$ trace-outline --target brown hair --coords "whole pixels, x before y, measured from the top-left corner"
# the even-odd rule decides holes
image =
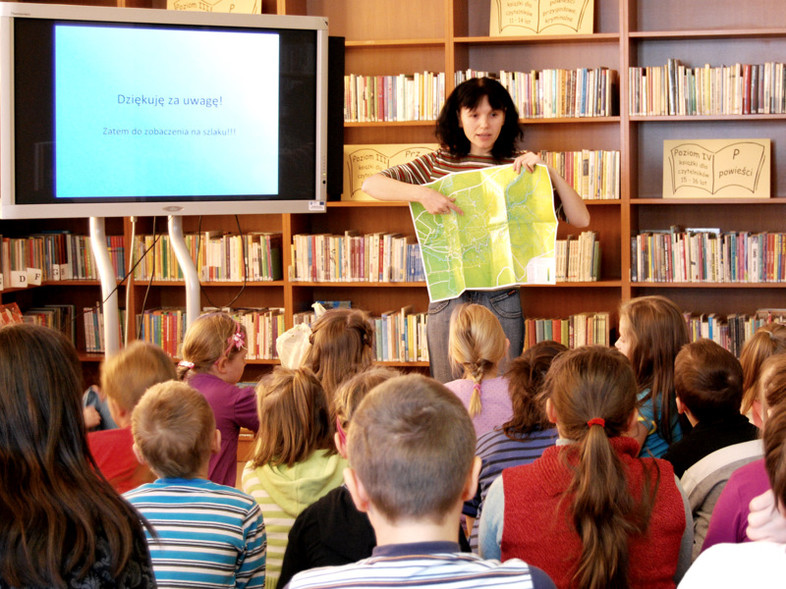
[[[183,360],[178,371],[179,378],[183,379],[190,370],[200,373],[208,373],[213,365],[225,356],[230,360],[247,348],[247,335],[245,327],[225,312],[210,312],[200,316],[190,325],[186,332],[182,347]]]
[[[388,521],[395,522],[402,518],[425,518],[436,522],[441,521],[460,498],[473,464],[476,440],[473,424],[461,401],[441,383],[422,375],[411,374],[388,380],[373,389],[361,403],[354,415],[348,435],[348,460],[367,492],[371,502]]]
[[[786,508],[786,402],[774,406],[764,425],[763,441],[765,466],[775,498],[781,512]]]
[[[761,373],[763,362],[770,356],[786,352],[786,325],[778,323],[769,323],[759,327],[756,331],[744,344],[740,357],[744,377],[743,384],[743,395],[742,404],[740,409],[741,413],[746,414],[752,409],[754,403],[759,397],[757,382]]]
[[[303,364],[313,371],[321,383],[330,400],[337,387],[342,381],[367,368],[373,364],[374,354],[374,329],[367,312],[355,309],[330,309],[312,324],[312,333],[310,337],[311,347]]]
[[[346,428],[351,420],[352,416],[360,403],[373,388],[389,379],[401,376],[400,372],[394,369],[380,366],[381,367],[372,367],[342,382],[336,390],[333,404],[334,414],[340,422],[342,427]]]
[[[623,354],[613,348],[587,346],[565,352],[554,359],[543,388],[554,407],[561,435],[577,442],[565,448],[577,461],[572,481],[564,496],[572,498],[572,520],[583,545],[574,579],[578,587],[627,587],[628,540],[631,535],[646,532],[654,500],[647,475],[642,501],[637,505],[628,488],[624,466],[611,445],[609,438],[623,436],[636,407],[637,386],[630,364]],[[593,418],[601,418],[605,424],[588,425]]]
[[[333,430],[327,397],[319,381],[312,371],[306,368],[294,369],[276,367],[271,375],[261,380],[257,386],[259,422],[260,422],[252,465],[258,467],[268,464],[292,466],[305,460],[316,450],[327,450],[331,453],[335,452],[332,438]]]
[[[139,340],[135,340],[116,354],[104,360],[101,365],[101,386],[102,392],[112,399],[124,410],[131,411],[136,405],[146,390],[152,385],[177,378],[176,370],[172,359],[159,346]]]
[[[742,396],[742,367],[734,355],[712,340],[701,339],[682,347],[675,360],[675,391],[678,398],[690,411],[698,421],[739,413]]]
[[[776,354],[765,359],[761,366],[757,389],[759,391],[762,408],[762,419],[766,424],[768,407],[774,407],[786,402],[786,354]]]
[[[553,359],[560,353],[566,351],[567,347],[555,341],[547,340],[538,343],[523,352],[521,356],[512,361],[511,365],[506,374],[513,410],[512,418],[502,426],[507,437],[513,440],[523,439],[532,432],[552,428],[553,424],[547,418],[539,393]]]
[[[82,578],[93,564],[100,536],[106,539],[108,565],[113,579],[121,577],[131,560],[135,540],[142,536],[140,517],[114,490],[100,474],[88,448],[81,403],[83,389],[80,363],[74,345],[59,332],[45,327],[18,323],[0,329],[0,452],[0,579],[11,586],[66,587],[71,580]]]
[[[668,298],[656,295],[633,298],[622,304],[619,311],[620,317],[626,317],[631,329],[633,340],[629,355],[639,391],[650,389],[649,399],[655,407],[660,407],[660,415],[654,415],[659,433],[668,443],[672,442],[672,425],[677,418],[674,388],[674,360],[681,347],[689,342],[689,336],[686,322],[679,307]]]
[[[451,362],[463,368],[464,377],[472,380],[479,385],[487,374],[494,370],[506,354],[506,335],[497,317],[488,309],[482,305],[466,303],[455,308],[451,315],[449,333],[449,357]],[[469,414],[473,418],[482,411],[481,397],[479,387],[475,385],[470,399]]]
[[[162,478],[195,478],[209,459],[216,425],[214,414],[208,402],[200,392],[185,383],[171,380],[152,386],[143,396],[132,413],[132,432],[135,444],[152,471]]]

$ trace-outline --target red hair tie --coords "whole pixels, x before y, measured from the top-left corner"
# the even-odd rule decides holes
[[[588,428],[593,426],[596,425],[602,426],[600,427],[605,428],[605,420],[602,418],[596,417],[598,418],[593,418],[587,421]]]

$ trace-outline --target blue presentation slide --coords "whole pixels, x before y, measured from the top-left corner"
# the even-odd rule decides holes
[[[188,30],[65,24],[56,26],[55,39],[56,194],[57,198],[238,195],[278,194],[279,38],[275,32]]]

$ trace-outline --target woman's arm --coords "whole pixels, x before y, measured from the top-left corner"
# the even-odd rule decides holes
[[[538,154],[530,151],[526,151],[513,161],[514,171],[519,172],[523,167],[530,172],[534,172],[534,166],[538,164],[546,165],[554,188],[559,196],[568,223],[578,228],[588,227],[590,220],[590,214],[583,200],[568,182],[558,174],[554,168],[544,163]]]
[[[459,214],[463,214],[462,210],[454,204],[452,200],[440,193],[430,188],[420,185],[406,183],[380,174],[376,174],[369,177],[363,182],[362,190],[374,198],[381,200],[398,200],[410,202],[419,202],[430,214],[443,214],[453,211]]]

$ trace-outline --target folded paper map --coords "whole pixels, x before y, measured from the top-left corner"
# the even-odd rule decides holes
[[[451,198],[464,214],[431,215],[418,203],[411,203],[411,212],[422,255],[430,300],[434,302],[455,298],[465,290],[490,290],[525,284],[553,284],[555,280],[555,249],[557,226],[551,181],[546,166],[538,165],[532,174],[526,171],[516,174],[511,164],[452,174],[426,185]]]

